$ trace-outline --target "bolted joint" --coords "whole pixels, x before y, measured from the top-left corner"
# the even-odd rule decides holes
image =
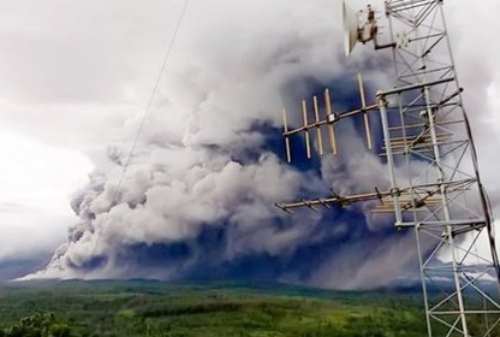
[[[401,196],[401,192],[399,188],[395,187],[396,188],[391,188],[390,191],[391,196],[395,197],[399,197]]]
[[[388,105],[388,101],[387,103],[386,97],[382,91],[378,91],[376,94],[377,105],[380,107],[381,106],[387,107]]]

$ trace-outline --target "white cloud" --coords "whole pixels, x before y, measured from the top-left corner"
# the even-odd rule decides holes
[[[92,168],[90,161],[84,156],[78,152],[65,149],[60,149],[45,145],[36,140],[5,130],[0,131],[0,153],[2,153],[2,163],[0,167],[0,183],[2,190],[0,197],[0,227],[2,234],[0,238],[0,260],[22,256],[29,256],[41,251],[47,251],[66,238],[66,229],[69,223],[74,223],[76,219],[68,204],[71,195],[77,187],[85,182],[85,177]]]

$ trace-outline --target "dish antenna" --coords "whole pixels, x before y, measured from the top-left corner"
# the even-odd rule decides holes
[[[379,49],[392,47],[396,44],[392,43],[386,45],[379,45],[377,42],[378,26],[374,10],[371,5],[367,5],[367,8],[358,12],[352,9],[347,3],[348,0],[343,0],[342,6],[345,52],[346,56],[349,56],[354,48],[357,42],[365,44],[370,41],[374,41],[375,49]],[[362,21],[364,17],[364,24]]]
[[[344,33],[345,52],[346,56],[349,56],[358,40],[359,32],[359,26],[357,13],[347,5],[346,1],[344,0],[342,4],[343,25]]]

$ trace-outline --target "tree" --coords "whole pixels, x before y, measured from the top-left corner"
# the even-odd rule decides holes
[[[62,321],[56,319],[56,317],[52,314],[36,314],[22,319],[11,327],[3,331],[0,331],[0,337],[78,337],[78,335],[73,331],[69,325]]]

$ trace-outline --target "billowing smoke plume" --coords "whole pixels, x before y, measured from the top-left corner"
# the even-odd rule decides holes
[[[344,74],[364,68],[373,85],[387,85],[385,77],[367,70],[379,68],[377,64],[362,62],[366,59],[361,52],[348,65],[342,57],[339,4],[330,0],[296,3],[281,1],[230,2],[221,0],[193,3],[184,22],[153,112],[147,119],[137,147],[125,175],[121,174],[142,116],[126,122],[122,130],[123,141],[110,146],[95,160],[97,169],[90,177],[90,183],[75,195],[72,206],[82,221],[71,229],[68,242],[59,248],[46,268],[30,276],[36,278],[115,278],[152,277],[164,279],[205,279],[234,278],[280,280],[338,288],[357,288],[383,286],[401,276],[401,271],[412,271],[415,265],[412,233],[396,233],[387,219],[367,219],[361,208],[333,209],[324,212],[300,211],[292,216],[282,213],[274,207],[274,202],[328,193],[332,183],[337,192],[352,192],[385,185],[385,167],[376,155],[367,153],[356,125],[347,123],[340,132],[344,134],[340,157],[308,164],[299,160],[298,169],[287,165],[280,158],[280,109],[283,104],[296,111],[298,99],[316,93],[324,86],[333,87],[338,109],[352,104],[354,83]]]

